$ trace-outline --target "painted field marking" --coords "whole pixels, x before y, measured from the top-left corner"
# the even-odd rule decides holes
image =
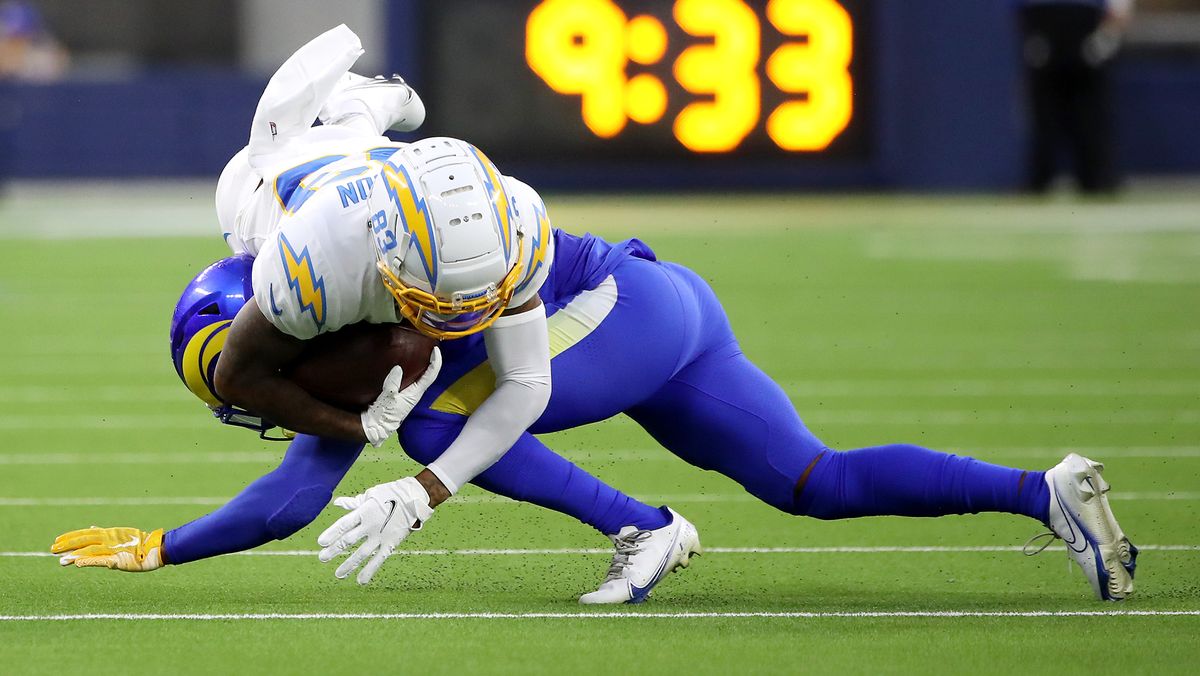
[[[0,497],[0,507],[48,507],[129,506],[170,506],[191,505],[212,506],[225,504],[232,498],[210,497],[63,497],[56,498],[15,497]],[[660,494],[649,496],[641,495],[633,497],[644,501],[672,503],[691,503],[695,504],[722,503],[759,502],[758,498],[748,494]],[[1108,494],[1111,499],[1132,501],[1183,500],[1200,500],[1200,491],[1135,491],[1131,492],[1112,492]],[[476,494],[455,497],[454,504],[505,505],[526,504],[502,496],[486,494]]]
[[[1131,383],[1108,381],[1078,381],[1063,379],[974,379],[925,380],[909,379],[887,379],[787,380],[780,383],[788,394],[807,397],[860,397],[883,396],[926,397],[992,397],[1001,396],[1024,397],[1059,396],[1066,397],[1172,396],[1181,395],[1200,396],[1200,380],[1147,381]]]
[[[1095,425],[1164,424],[1183,425],[1200,424],[1200,411],[1192,409],[1125,409],[1113,411],[1073,411],[1069,412],[1006,410],[953,411],[907,410],[881,411],[870,409],[848,410],[809,413],[805,420],[811,425],[915,425],[942,426],[1001,425]]]
[[[811,425],[902,425],[925,426],[1018,425],[1122,425],[1145,424],[1200,425],[1200,409],[1179,408],[1175,409],[1124,409],[1112,411],[954,410],[900,410],[854,409],[809,412],[803,417]],[[202,414],[172,413],[62,415],[57,413],[19,413],[0,416],[0,430],[28,430],[65,429],[69,430],[134,429],[192,429],[214,425],[210,417]],[[622,418],[616,418],[624,424],[635,424]]]
[[[704,554],[857,554],[930,553],[1015,553],[1023,551],[1022,546],[832,546],[828,547],[704,547]],[[393,555],[425,556],[532,556],[555,555],[588,555],[611,554],[612,548],[545,548],[541,549],[397,549]],[[229,555],[236,556],[271,557],[316,557],[320,550],[267,550],[238,551]],[[1139,551],[1200,552],[1200,545],[1152,545],[1139,545]],[[25,558],[58,557],[46,551],[10,551],[0,553],[0,558]],[[1065,546],[1048,547],[1047,551],[1065,551]]]
[[[788,380],[779,383],[789,395],[812,398],[890,396],[919,397],[1038,397],[1047,396],[1082,397],[1200,396],[1200,380],[1195,379],[1125,383],[1109,381],[1085,381],[1049,379],[1010,380],[973,378],[926,380],[900,379],[880,379]],[[0,403],[46,403],[91,402],[120,403],[164,399],[187,401],[186,394],[177,384],[161,385],[137,386],[106,385],[95,387],[25,385],[21,386],[0,386]],[[78,349],[62,350],[61,355],[75,354]]]
[[[256,464],[281,461],[283,454],[283,447],[277,452],[222,452],[200,453],[186,451],[155,453],[60,453],[56,452],[42,453],[0,453],[0,465],[110,465],[141,464],[148,465],[171,464]],[[407,455],[397,454],[397,459],[407,459]]]
[[[474,619],[497,620],[540,619],[697,619],[720,618],[768,619],[955,618],[1058,618],[1081,617],[1200,617],[1200,609],[1180,610],[1031,611],[889,611],[811,612],[798,611],[766,612],[553,612],[499,613],[491,612],[401,613],[295,613],[165,614],[101,613],[45,615],[0,615],[0,622],[52,622],[102,620],[133,621],[157,620],[208,621],[267,620],[455,620]]]
[[[110,453],[100,452],[0,452],[0,465],[56,466],[63,465],[252,464],[278,462],[282,458],[284,446],[280,445],[278,451],[208,452],[178,451]],[[1102,460],[1117,458],[1187,458],[1200,457],[1200,446],[1074,446],[1058,448],[1043,446],[1004,446],[1006,447],[945,448],[945,452],[990,457],[1058,458],[1067,450]],[[675,461],[677,457],[659,446],[605,450],[580,450],[560,449],[560,454],[570,460],[578,462],[603,461]],[[367,449],[357,462],[411,462],[398,448],[379,451]]]
[[[109,453],[101,452],[0,452],[0,466],[127,465],[215,464],[219,465],[276,463],[282,459],[284,446],[280,445],[278,451],[206,452],[181,451]],[[1100,460],[1120,458],[1200,458],[1200,446],[1136,446],[1128,447],[1106,446],[1075,446],[1060,448],[1041,446],[1008,446],[1004,447],[944,448],[946,452],[971,455],[987,459],[1002,457],[1037,458],[1059,458],[1067,449]],[[604,450],[579,450],[561,449],[559,453],[571,461],[581,463],[623,461],[654,462],[675,462],[678,458],[665,449],[646,447]],[[397,448],[378,451],[367,449],[357,463],[406,463],[412,461]]]

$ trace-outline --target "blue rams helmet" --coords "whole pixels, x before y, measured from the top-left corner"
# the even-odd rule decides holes
[[[251,279],[253,256],[242,254],[222,259],[208,266],[187,285],[177,303],[172,317],[170,333],[170,349],[176,372],[187,388],[205,403],[222,423],[253,429],[262,435],[274,425],[262,417],[224,402],[215,390],[213,378],[218,360],[234,318],[253,294]]]

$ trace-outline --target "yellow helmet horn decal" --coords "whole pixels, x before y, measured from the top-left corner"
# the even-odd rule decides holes
[[[208,374],[213,363],[219,355],[226,341],[231,320],[223,320],[205,327],[194,335],[185,348],[182,360],[183,379],[187,388],[212,408],[224,404],[217,396]]]

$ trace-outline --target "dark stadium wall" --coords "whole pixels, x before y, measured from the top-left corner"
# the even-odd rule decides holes
[[[937,190],[1009,188],[1021,181],[1023,128],[1015,19],[1009,3],[950,0],[881,0],[876,3],[878,100],[878,169],[886,185],[897,188]]]
[[[865,160],[784,166],[751,162],[714,167],[645,167],[633,163],[619,171],[591,169],[576,161],[572,167],[549,162],[509,169],[551,189],[666,189],[690,187],[853,188],[924,190],[1008,190],[1019,185],[1023,165],[1025,128],[1015,22],[1008,3],[949,0],[875,0],[867,47],[874,65],[870,80],[871,151]],[[264,80],[216,67],[175,67],[144,70],[121,81],[67,81],[46,85],[0,84],[0,170],[16,178],[214,177],[231,154],[242,146]],[[1196,134],[1196,110],[1200,110],[1200,60],[1128,54],[1117,70],[1118,132],[1123,168],[1136,174],[1200,172],[1200,134]],[[408,74],[419,87],[422,83],[421,47],[416,35],[420,3],[393,2],[389,12],[389,69]]]

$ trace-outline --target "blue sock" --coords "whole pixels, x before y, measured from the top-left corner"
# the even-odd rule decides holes
[[[285,539],[315,519],[330,500],[334,489],[360,454],[364,445],[300,435],[291,443],[279,467],[255,481],[218,510],[165,533],[163,548],[170,564],[179,564],[223,554],[251,549],[273,540]]]
[[[512,493],[518,494],[520,500],[570,515],[606,534],[615,534],[628,524],[644,530],[653,530],[665,526],[670,520],[669,513],[641,502],[604,483],[595,477],[542,446],[546,453],[535,452],[526,447],[510,464],[502,461],[485,472],[473,482],[493,492],[505,495]],[[505,458],[506,461],[518,448],[514,447]]]
[[[1028,516],[1046,524],[1048,520],[1049,492],[1044,480],[1044,472],[1023,470],[994,465],[969,457],[937,452],[916,446],[897,444],[842,452],[830,451],[819,454],[812,462],[810,470],[796,487],[796,507],[800,513],[824,519],[834,519],[876,515],[929,516],[983,512],[1004,512]]]
[[[605,534],[616,534],[623,526],[634,525],[640,529],[651,530],[665,526],[671,520],[663,511],[645,504],[608,485],[554,452],[531,434],[525,432],[501,459],[471,482],[493,493],[540,506],[569,515]],[[406,453],[415,460],[426,465],[437,458],[459,434],[463,421],[411,418],[401,429],[401,441]]]

